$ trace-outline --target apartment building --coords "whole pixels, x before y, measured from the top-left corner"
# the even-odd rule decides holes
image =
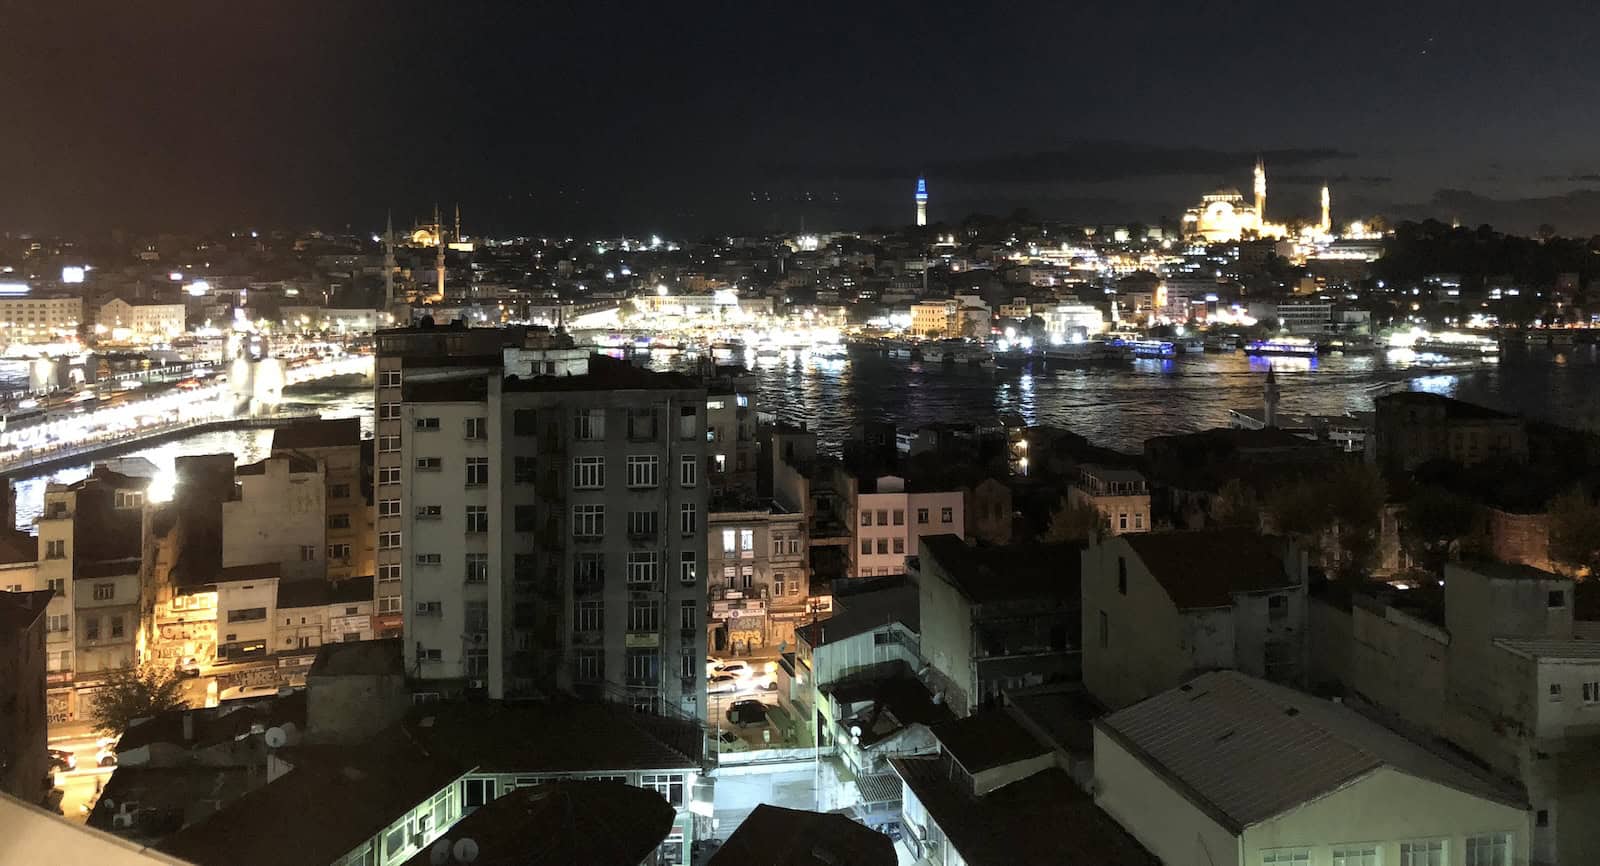
[[[325,575],[327,561],[324,546],[326,517],[324,472],[319,462],[304,456],[281,455],[236,467],[234,497],[221,503],[222,527],[222,567],[272,563],[281,564],[284,580],[321,580]],[[341,552],[348,558],[348,549]]]
[[[708,454],[708,483],[713,496],[736,494],[750,496],[755,495],[758,453],[757,432],[757,399],[758,379],[741,368],[718,368],[717,375],[709,382],[706,407]]]
[[[8,794],[30,804],[41,804],[51,786],[47,753],[47,733],[44,614],[52,596],[48,590],[9,590],[0,592],[0,794]]]
[[[714,510],[707,515],[707,567],[705,576],[710,605],[710,650],[751,652],[793,642],[795,624],[804,617],[809,586],[804,514],[787,510],[773,501],[740,508],[713,501]]]
[[[909,489],[906,479],[896,476],[882,476],[875,479],[862,479],[857,481],[854,509],[851,577],[861,577],[904,573],[906,556],[915,554],[918,542],[923,536],[951,534],[964,538],[966,522],[963,491],[925,491]]]
[[[0,298],[0,324],[14,341],[47,341],[77,337],[84,320],[84,306],[82,297],[65,294],[54,294],[42,296],[8,297]]]
[[[181,303],[168,304],[139,301],[130,302],[119,298],[112,298],[101,306],[96,315],[96,334],[102,339],[120,343],[141,343],[150,341],[169,340],[185,331],[185,305]]]
[[[1148,483],[1142,474],[1136,470],[1094,465],[1079,466],[1079,476],[1069,490],[1069,501],[1076,505],[1090,505],[1102,514],[1111,535],[1118,535],[1130,532],[1145,532],[1151,529],[1151,503]]]
[[[332,581],[375,575],[375,546],[372,486],[372,443],[362,441],[359,418],[298,421],[274,431],[271,452],[274,457],[292,455],[319,461],[324,479],[325,541],[325,573]]]
[[[640,707],[704,717],[703,676],[707,494],[704,385],[683,375],[651,373],[596,356],[582,375],[460,378],[404,383],[399,411],[404,431],[394,478],[380,477],[377,496],[380,515],[400,514],[400,529],[379,531],[379,554],[398,552],[402,570],[406,666],[412,678],[437,683],[441,693],[464,688],[497,697],[533,696],[572,689],[602,697],[625,697]]]
[[[911,308],[912,326],[911,330],[913,334],[932,339],[940,339],[956,335],[957,318],[960,308],[955,300],[948,301],[929,301],[913,304]]]

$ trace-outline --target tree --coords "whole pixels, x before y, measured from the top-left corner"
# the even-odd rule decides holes
[[[1109,519],[1091,504],[1084,502],[1073,502],[1069,497],[1053,515],[1045,537],[1047,542],[1087,542],[1096,540],[1109,530]]]
[[[1261,522],[1262,508],[1254,491],[1238,479],[1231,479],[1222,486],[1212,505],[1212,519],[1219,526],[1230,528],[1245,528],[1258,531]]]
[[[114,673],[97,693],[91,719],[101,731],[118,734],[125,731],[131,721],[186,706],[182,691],[183,681],[175,670],[162,668],[152,665],[140,665],[138,668]]]
[[[1380,540],[1382,513],[1388,495],[1382,476],[1376,468],[1363,462],[1346,463],[1333,472],[1319,485],[1326,499],[1339,550],[1339,572],[1342,577],[1350,577],[1365,573],[1376,563]]]
[[[1548,507],[1549,533],[1549,554],[1551,561],[1573,576],[1600,574],[1600,510],[1589,497],[1578,490],[1553,498]]]
[[[1442,574],[1444,565],[1478,524],[1479,509],[1476,503],[1467,498],[1437,487],[1425,487],[1406,504],[1402,514],[1400,534],[1401,542],[1410,557],[1436,575]]]

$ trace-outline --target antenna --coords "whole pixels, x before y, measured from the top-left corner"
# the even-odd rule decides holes
[[[445,866],[451,859],[451,841],[447,838],[441,837],[429,848],[429,861],[434,866]]]
[[[273,749],[282,748],[287,742],[287,735],[283,728],[278,726],[274,726],[267,729],[264,733],[264,740],[267,747]]]
[[[472,838],[462,838],[454,843],[452,851],[456,859],[463,863],[469,864],[475,861],[479,854],[479,846]]]

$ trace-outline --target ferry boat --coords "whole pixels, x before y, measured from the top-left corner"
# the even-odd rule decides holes
[[[1245,346],[1245,353],[1253,355],[1315,356],[1318,351],[1318,345],[1315,341],[1302,337],[1279,337],[1270,339],[1249,341]]]
[[[1179,352],[1185,354],[1200,354],[1207,350],[1207,346],[1205,340],[1199,337],[1187,337],[1177,341],[1177,347]]]
[[[1496,356],[1501,352],[1497,341],[1491,337],[1464,333],[1444,332],[1420,339],[1414,344],[1414,350],[1420,353],[1427,353],[1452,357],[1473,357]]]
[[[1134,357],[1151,358],[1173,358],[1177,353],[1177,349],[1175,344],[1169,341],[1151,340],[1137,340],[1129,342]]]

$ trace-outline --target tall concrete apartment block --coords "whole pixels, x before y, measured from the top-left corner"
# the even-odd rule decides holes
[[[462,691],[498,698],[534,697],[562,692],[626,701],[641,709],[704,719],[705,564],[708,495],[705,386],[686,376],[649,372],[596,356],[581,375],[505,376],[501,370],[469,377],[404,382],[400,392],[398,484],[378,487],[379,513],[399,514],[399,529],[380,530],[380,554],[399,551],[407,673],[416,680],[436,682],[441,695]]]

